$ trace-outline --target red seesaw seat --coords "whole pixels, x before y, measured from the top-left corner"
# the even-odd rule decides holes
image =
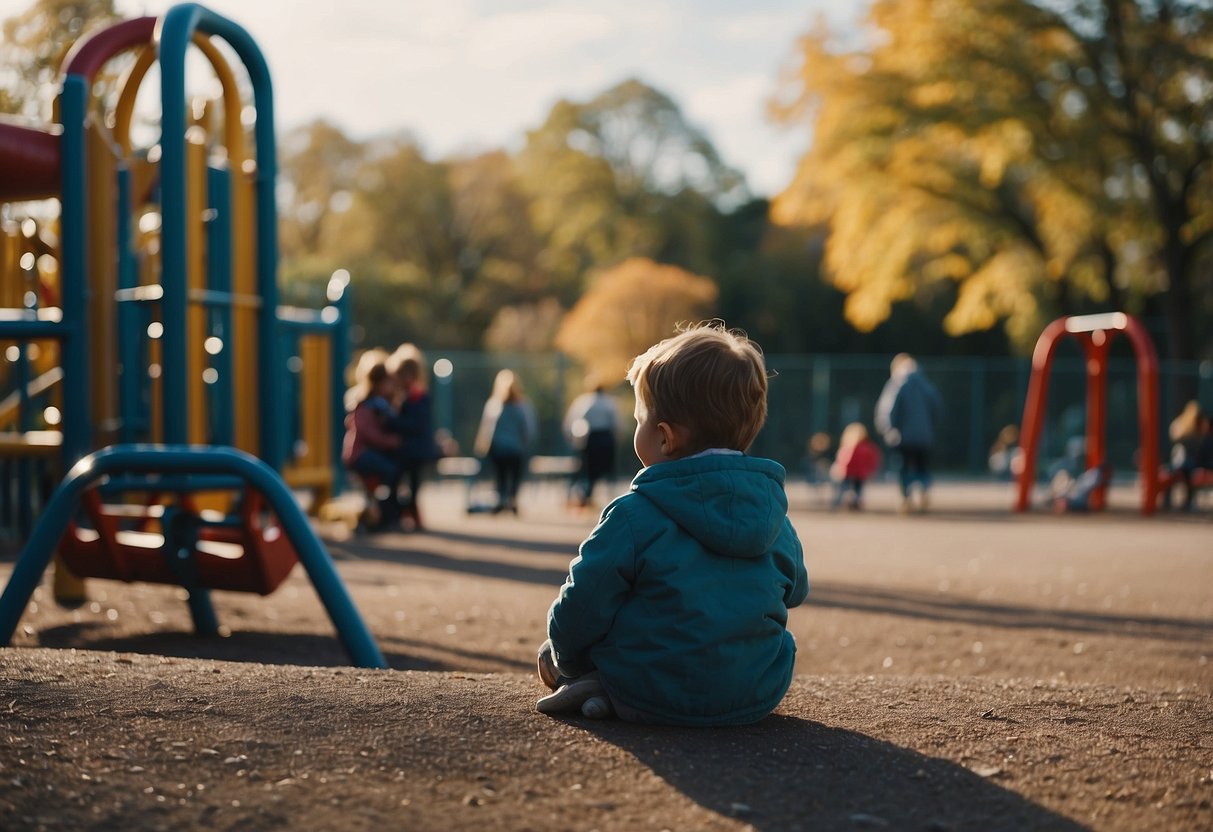
[[[270,594],[287,578],[299,558],[273,516],[265,509],[261,495],[252,489],[244,492],[237,513],[229,516],[209,511],[195,512],[187,501],[179,506],[123,504],[104,505],[96,489],[84,495],[83,501],[92,529],[75,522],[69,525],[60,542],[58,552],[65,565],[77,576],[133,582],[137,581],[182,585],[181,569],[188,569],[190,581],[196,586],[212,589]],[[195,533],[188,536],[191,549],[182,557],[180,552],[168,551],[171,545],[164,527],[174,512],[180,513],[176,521],[196,524]]]

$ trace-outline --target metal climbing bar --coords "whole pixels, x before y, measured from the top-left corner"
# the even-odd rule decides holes
[[[7,645],[63,534],[80,508],[84,494],[113,477],[120,477],[128,483],[137,475],[147,475],[150,488],[162,477],[200,476],[202,484],[212,484],[215,477],[236,477],[262,496],[276,516],[316,590],[354,666],[386,669],[386,662],[349,595],[329,555],[284,482],[269,465],[242,451],[227,447],[171,445],[117,445],[86,456],[75,465],[53,495],[22,552],[0,600],[0,645]]]

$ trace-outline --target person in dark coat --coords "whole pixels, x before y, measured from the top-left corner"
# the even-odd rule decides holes
[[[424,354],[415,345],[406,343],[400,346],[388,359],[387,366],[396,381],[398,389],[398,407],[396,412],[387,422],[387,428],[400,437],[398,461],[402,479],[409,491],[405,495],[399,485],[396,487],[402,520],[416,530],[423,529],[418,500],[426,469],[442,454],[435,440],[432,416],[432,396],[427,386]]]
[[[919,511],[925,511],[928,504],[928,493],[931,483],[931,456],[943,408],[942,398],[935,387],[918,368],[917,362],[910,355],[903,353],[896,356],[891,363],[890,376],[878,399],[874,423],[888,445],[901,459],[900,482],[903,498],[900,510],[905,513],[913,509],[912,494],[917,486]]]

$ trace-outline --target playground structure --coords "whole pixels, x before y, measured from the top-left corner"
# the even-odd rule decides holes
[[[316,507],[340,490],[343,373],[349,362],[348,274],[339,271],[329,283],[327,305],[318,310],[283,307],[279,304],[274,115],[269,70],[253,39],[240,26],[196,4],[182,4],[162,16],[126,20],[80,40],[65,58],[55,126],[42,128],[0,124],[0,202],[58,198],[58,235],[32,217],[4,224],[0,240],[0,335],[10,396],[0,401],[0,450],[7,521],[26,532],[39,505],[34,460],[51,476],[72,469],[42,512],[0,603],[0,644],[7,642],[56,545],[59,561],[78,575],[185,585],[197,632],[216,631],[208,588],[271,593],[301,557],[355,663],[381,667],[385,664],[289,488],[311,489]],[[159,137],[147,147],[135,143],[136,99],[154,63],[159,66]],[[186,55],[203,57],[219,92],[216,98],[187,98]],[[253,96],[245,103],[237,68]]]
[[[1123,313],[1060,317],[1045,327],[1035,346],[1020,437],[1024,460],[1018,479],[1016,511],[1023,512],[1028,509],[1036,477],[1038,448],[1044,424],[1049,379],[1056,350],[1062,338],[1069,336],[1079,341],[1086,360],[1087,382],[1086,468],[1099,469],[1106,464],[1108,354],[1114,336],[1122,332],[1129,338],[1137,358],[1139,449],[1142,515],[1154,514],[1158,495],[1159,433],[1158,400],[1158,361],[1154,346],[1142,323]],[[1092,509],[1102,509],[1106,503],[1106,480],[1092,491],[1089,504]]]

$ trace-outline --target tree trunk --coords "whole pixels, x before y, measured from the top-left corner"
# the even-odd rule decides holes
[[[1194,361],[1197,357],[1197,347],[1194,324],[1194,305],[1191,290],[1190,276],[1187,271],[1189,252],[1180,238],[1178,226],[1168,226],[1163,256],[1169,284],[1165,299],[1166,316],[1168,325],[1166,357],[1176,361]],[[1185,402],[1196,396],[1196,378],[1186,376],[1176,376],[1171,379],[1176,401]]]

